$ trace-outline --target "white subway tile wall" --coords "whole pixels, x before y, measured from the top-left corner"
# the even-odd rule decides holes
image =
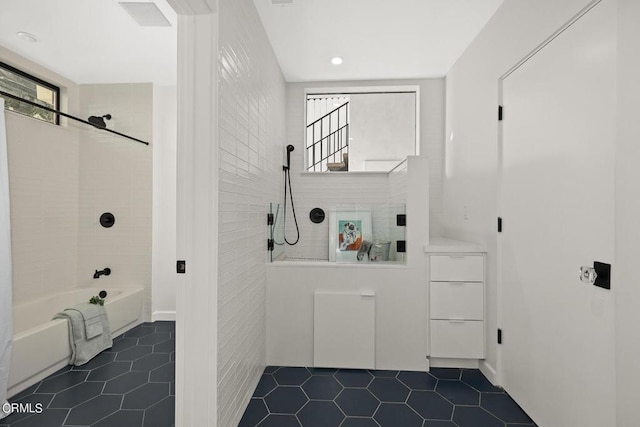
[[[105,132],[83,126],[80,131],[78,256],[77,283],[81,287],[102,285],[116,287],[145,286],[143,313],[145,320],[150,320],[151,300],[151,258],[152,226],[153,88],[151,83],[141,84],[105,84],[80,86],[80,106],[85,116],[112,114],[112,120],[106,120],[107,127],[117,131],[151,143],[149,146]],[[115,216],[115,226],[104,229],[99,222],[100,214],[111,211]],[[93,280],[93,272],[106,267],[112,268],[112,275]]]
[[[285,83],[252,0],[221,0],[219,6],[219,139],[220,160],[219,169],[219,256],[218,288],[219,296],[218,319],[218,425],[227,426],[238,425],[246,405],[262,372],[266,358],[265,327],[267,241],[268,231],[266,220],[270,202],[279,201],[282,187],[285,123]]]
[[[55,126],[7,112],[7,128],[9,149],[14,279],[14,303],[18,304],[67,289],[99,285],[114,286],[144,285],[147,290],[145,302],[145,317],[149,316],[151,273],[151,167],[152,148],[72,122],[65,126]],[[152,99],[151,84],[119,85],[88,85],[71,87],[73,94],[80,93],[80,110],[87,115],[113,114],[108,126],[145,140],[151,141]],[[116,226],[108,230],[99,226],[99,216],[105,211],[116,215]],[[112,274],[97,281],[92,278],[94,270],[111,266]]]
[[[10,182],[14,304],[20,304],[34,299],[45,294],[51,294],[76,287],[78,247],[79,191],[78,185],[79,175],[78,165],[79,157],[78,129],[52,125],[7,111],[6,116]]]
[[[429,204],[430,236],[444,236],[443,197],[444,167],[445,121],[446,110],[445,106],[446,90],[445,78],[421,80],[421,118],[420,122],[421,130],[421,154],[429,159]]]

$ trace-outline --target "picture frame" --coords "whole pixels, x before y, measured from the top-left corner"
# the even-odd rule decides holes
[[[329,212],[329,242],[328,246],[329,254],[329,261],[334,262],[357,262],[357,253],[360,246],[364,240],[371,240],[372,236],[372,219],[370,210],[342,209],[334,209]]]

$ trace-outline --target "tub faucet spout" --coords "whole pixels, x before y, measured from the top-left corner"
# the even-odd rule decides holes
[[[100,271],[96,270],[93,276],[94,279],[98,279],[99,277],[103,275],[107,276],[110,275],[111,271],[111,269],[109,268],[104,268],[104,269]]]

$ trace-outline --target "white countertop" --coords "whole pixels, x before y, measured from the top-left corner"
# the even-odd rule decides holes
[[[488,252],[485,246],[480,244],[462,241],[441,237],[431,237],[429,243],[424,245],[424,252],[431,253],[439,252],[442,253],[467,253]]]

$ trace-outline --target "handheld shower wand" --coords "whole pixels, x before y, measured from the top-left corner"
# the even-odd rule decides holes
[[[283,170],[289,170],[290,168],[290,155],[293,150],[294,152],[295,147],[292,145],[287,145],[286,150],[286,165],[283,166]]]
[[[286,228],[287,199],[287,185],[291,202],[291,208],[293,215],[297,236],[296,240],[292,242],[287,241],[286,232],[284,236],[284,240],[288,245],[293,245],[297,244],[300,238],[300,233],[297,221],[296,215],[291,186],[290,169],[290,154],[296,148],[292,145],[287,145],[286,150],[286,165],[283,165],[284,177],[284,204],[283,223]]]

